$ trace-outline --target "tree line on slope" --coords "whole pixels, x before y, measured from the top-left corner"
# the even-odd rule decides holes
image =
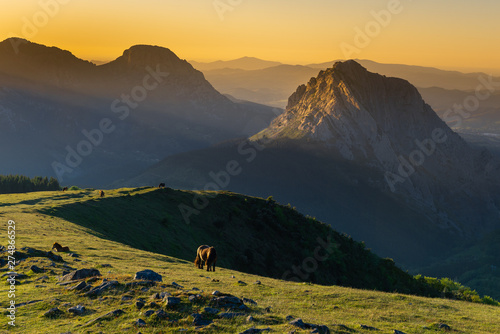
[[[49,178],[47,177],[36,176],[32,178],[22,175],[0,175],[0,194],[18,193],[22,193],[40,191],[56,191],[61,189],[58,180],[52,177]]]

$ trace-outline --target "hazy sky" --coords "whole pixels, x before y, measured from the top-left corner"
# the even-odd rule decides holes
[[[349,58],[371,59],[379,62],[412,64],[445,68],[482,69],[495,69],[500,72],[499,56],[500,52],[500,0],[344,0],[102,0],[0,0],[0,40],[13,36],[23,37],[32,41],[69,50],[78,57],[86,59],[110,60],[120,56],[125,49],[135,44],[152,44],[167,47],[183,59],[205,61],[221,59],[226,60],[247,56],[292,63],[303,64]]]

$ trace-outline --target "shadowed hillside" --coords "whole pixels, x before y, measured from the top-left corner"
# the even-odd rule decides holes
[[[43,210],[43,213],[56,216],[90,229],[100,237],[127,244],[135,248],[193,261],[195,254],[194,250],[203,243],[217,247],[219,259],[216,265],[259,275],[298,281],[308,281],[321,284],[334,284],[354,287],[428,295],[435,293],[395,266],[393,260],[380,258],[367,250],[363,244],[337,232],[312,218],[306,218],[292,207],[279,205],[272,199],[266,200],[232,193],[192,192],[163,189],[145,188],[134,193],[127,190],[115,190],[110,197],[84,200]],[[193,200],[201,205],[208,203],[204,209],[193,207]],[[193,213],[189,218],[189,224],[185,219],[191,209]],[[181,214],[180,204],[185,215]]]

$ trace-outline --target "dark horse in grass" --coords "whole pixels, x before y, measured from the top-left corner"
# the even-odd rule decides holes
[[[212,267],[212,271],[215,271],[215,265],[217,258],[217,256],[216,251],[214,247],[210,247],[207,245],[203,245],[198,248],[196,258],[194,262],[197,267],[202,270],[205,263],[207,266],[207,272],[208,270],[209,272]]]
[[[53,245],[52,249],[54,249],[55,248],[57,252],[68,252],[70,251],[69,247],[65,246],[64,247],[59,244],[60,243],[55,242]]]

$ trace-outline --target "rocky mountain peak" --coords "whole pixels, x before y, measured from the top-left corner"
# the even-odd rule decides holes
[[[319,72],[318,76],[310,79],[307,84],[299,86],[289,99],[286,111],[272,122],[271,126],[251,138],[257,141],[265,138],[269,142],[286,142],[326,149],[332,157],[338,157],[369,168],[379,173],[378,187],[398,193],[404,194],[420,205],[434,211],[438,205],[435,196],[439,196],[446,189],[454,189],[459,183],[461,188],[468,189],[469,193],[480,193],[489,159],[477,159],[479,153],[472,150],[459,135],[452,131],[423,100],[417,89],[404,79],[387,77],[370,72],[354,61],[336,62],[332,68]]]

